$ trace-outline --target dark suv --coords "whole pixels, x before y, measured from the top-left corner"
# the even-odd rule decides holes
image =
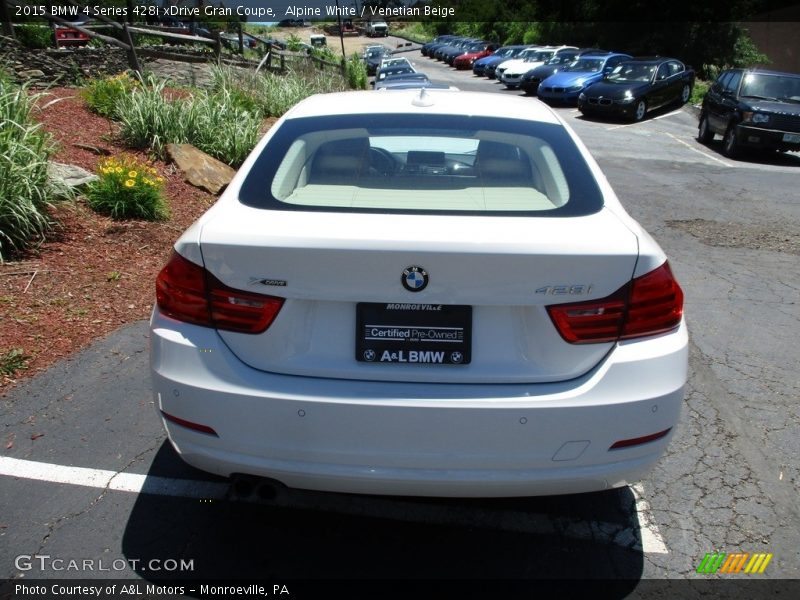
[[[732,159],[745,147],[785,152],[800,150],[800,75],[756,69],[731,69],[723,71],[711,87],[703,100],[699,123],[698,140],[708,145],[717,133],[723,136],[723,153]]]

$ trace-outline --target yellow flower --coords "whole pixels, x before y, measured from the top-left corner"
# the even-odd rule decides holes
[[[135,181],[131,179],[129,179],[125,181],[125,186],[129,188],[134,186],[135,185]]]
[[[137,177],[137,172],[133,170],[132,170],[128,172],[128,177],[132,179]]]
[[[120,167],[118,165],[115,169],[115,172],[121,174],[123,171],[124,170]]]

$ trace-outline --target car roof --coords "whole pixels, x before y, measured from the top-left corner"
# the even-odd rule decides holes
[[[760,68],[745,68],[743,69],[726,69],[729,70],[741,70],[747,73],[763,74],[770,75],[776,75],[796,77],[800,77],[800,74],[796,73],[784,72],[777,71]]]
[[[300,102],[287,113],[286,118],[301,118],[332,115],[383,114],[411,114],[420,112],[440,114],[459,114],[491,118],[505,118],[531,120],[552,124],[560,124],[559,120],[548,106],[539,102],[532,102],[526,98],[483,92],[460,91],[456,93],[446,91],[428,90],[424,108],[412,103],[419,96],[419,91],[410,90],[398,91],[384,98],[379,105],[375,103],[374,91],[356,91],[321,94],[314,95]]]
[[[613,56],[630,56],[623,53],[611,52],[588,52],[590,53],[581,54],[579,58],[609,58]]]

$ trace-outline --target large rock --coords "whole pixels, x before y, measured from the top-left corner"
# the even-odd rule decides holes
[[[167,144],[167,150],[168,154],[185,176],[185,180],[190,184],[214,194],[218,194],[228,185],[235,174],[234,169],[201,151],[190,144]]]
[[[98,176],[78,166],[49,161],[48,166],[48,176],[57,188],[65,187],[72,189],[76,189],[98,179]]]

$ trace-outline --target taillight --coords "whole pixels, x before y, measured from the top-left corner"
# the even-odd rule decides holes
[[[683,294],[668,265],[665,261],[659,268],[633,280],[606,298],[575,303],[553,305],[546,307],[562,338],[571,343],[598,343],[649,336],[669,331],[678,326],[683,315]]]
[[[270,326],[283,304],[284,299],[230,288],[224,284],[202,267],[173,252],[172,257],[159,274],[156,281],[156,291],[157,303],[162,313],[180,321],[224,330],[256,334],[264,331]]]

